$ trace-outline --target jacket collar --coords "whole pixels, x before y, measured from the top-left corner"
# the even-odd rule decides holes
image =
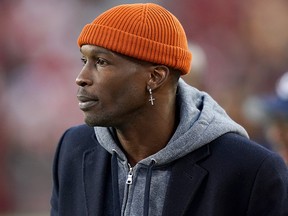
[[[181,159],[173,166],[165,200],[163,212],[163,215],[168,216],[177,216],[184,215],[185,210],[195,197],[197,191],[208,173],[205,169],[198,165],[197,162],[205,158],[210,154],[209,145],[207,145],[189,154]]]

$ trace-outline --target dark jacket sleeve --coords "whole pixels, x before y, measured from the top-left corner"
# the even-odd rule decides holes
[[[288,215],[288,179],[287,168],[283,162],[278,155],[272,153],[272,156],[265,158],[259,167],[254,183],[250,199],[247,215],[252,216],[284,216]]]

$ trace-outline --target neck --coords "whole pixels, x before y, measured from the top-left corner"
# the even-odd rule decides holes
[[[139,118],[131,122],[123,127],[116,128],[117,135],[119,140],[126,155],[130,164],[134,165],[143,159],[157,152],[166,146],[168,142],[172,136],[178,123],[175,116],[176,111],[176,107],[174,102],[172,106],[168,106],[168,105],[157,108],[156,104],[153,106],[151,106],[151,110],[148,115],[143,115]]]

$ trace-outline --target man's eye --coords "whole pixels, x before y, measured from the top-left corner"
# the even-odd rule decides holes
[[[81,60],[84,66],[86,64],[87,60],[86,59],[82,57]]]
[[[100,66],[104,66],[108,64],[107,63],[104,59],[100,58],[99,58],[96,60],[96,64]]]

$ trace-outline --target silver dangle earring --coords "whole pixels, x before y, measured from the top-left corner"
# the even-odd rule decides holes
[[[153,98],[152,91],[153,90],[149,87],[148,86],[149,96],[150,94],[149,100],[152,106],[154,105],[154,102],[155,98]]]

